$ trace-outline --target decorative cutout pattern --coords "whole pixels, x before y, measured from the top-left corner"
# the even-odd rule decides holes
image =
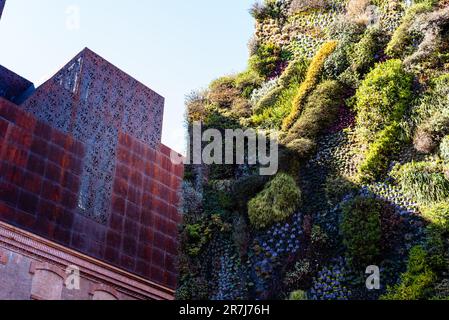
[[[86,155],[83,161],[83,171],[80,192],[78,196],[78,205],[80,213],[104,224],[107,221],[115,166],[116,150],[119,131],[122,131],[144,142],[152,148],[157,147],[161,140],[162,123],[164,99],[153,91],[143,85],[88,49],[85,49],[62,69],[52,78],[36,90],[35,94],[22,105],[25,110],[35,115],[40,119],[65,132],[71,134],[86,145]]]

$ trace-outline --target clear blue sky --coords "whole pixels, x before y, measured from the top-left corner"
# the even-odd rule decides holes
[[[183,134],[184,96],[192,90],[206,87],[210,81],[219,76],[243,70],[246,66],[248,53],[246,45],[253,32],[254,24],[248,10],[255,0],[34,0],[7,0],[0,24],[0,38],[2,43],[0,51],[0,63],[38,85],[48,78],[86,46],[88,47],[166,98],[164,123],[163,142],[179,151],[184,148]],[[76,22],[77,10],[79,10],[79,27]]]

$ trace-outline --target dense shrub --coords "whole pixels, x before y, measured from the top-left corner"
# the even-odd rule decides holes
[[[388,201],[384,200],[378,200],[381,206],[381,243],[380,248],[382,253],[384,257],[390,253],[394,250],[396,246],[402,244],[404,241],[404,231],[407,226],[407,222],[397,211],[397,205]]]
[[[325,186],[325,190],[326,198],[329,204],[334,207],[340,203],[344,197],[352,193],[357,189],[353,182],[350,181],[346,178],[339,175],[329,175],[326,180]]]
[[[382,207],[380,203],[374,199],[359,196],[343,205],[342,209],[343,213],[343,219],[341,225],[341,229],[343,236],[343,242],[347,249],[348,257],[351,263],[355,265],[361,265],[365,266],[377,263],[380,253],[381,229],[381,213]]]
[[[341,44],[325,64],[327,74],[335,78],[353,88],[357,88],[366,73],[379,61],[383,59],[384,55],[383,51],[387,41],[384,33],[378,28],[369,28],[361,35],[357,34],[355,30],[350,34],[341,40]]]
[[[448,109],[441,112],[437,112],[429,118],[425,120],[419,125],[417,129],[413,140],[415,149],[421,153],[428,154],[434,151],[437,147],[440,141],[449,131],[449,109]]]
[[[436,278],[436,276],[427,262],[428,256],[425,250],[420,246],[415,246],[410,251],[407,271],[402,275],[400,284],[390,287],[387,294],[381,298],[385,300],[418,300],[428,298],[431,293],[432,286]]]
[[[415,4],[407,10],[406,14],[402,21],[400,26],[396,30],[393,35],[386,49],[386,53],[392,57],[398,58],[403,57],[407,55],[412,53],[414,49],[413,46],[414,38],[412,34],[410,34],[409,30],[412,25],[415,18],[419,14],[430,11],[432,7],[431,1],[423,1]]]
[[[282,17],[281,2],[276,0],[263,0],[263,2],[256,1],[249,10],[251,15],[257,20],[260,21],[271,18],[276,19]]]
[[[429,206],[425,207],[421,210],[423,216],[433,224],[446,232],[449,232],[449,202],[445,201],[444,202],[436,203]]]
[[[185,227],[185,233],[184,244],[186,247],[186,251],[189,256],[194,257],[198,256],[201,252],[203,248],[207,243],[210,239],[211,235],[211,231],[209,227],[204,223],[198,223],[194,224],[187,224]]]
[[[421,100],[419,106],[413,110],[412,121],[417,128],[414,137],[414,145],[416,150],[425,154],[430,153],[435,150],[442,138],[449,133],[449,75],[444,75],[434,80],[431,86]]]
[[[400,121],[407,108],[412,95],[412,85],[413,77],[404,70],[400,60],[389,60],[385,62],[378,64],[366,77],[361,84],[355,95],[356,100],[357,124],[363,142],[369,142],[377,132],[389,125],[394,121]]]
[[[262,191],[268,180],[267,176],[251,175],[252,176],[243,177],[237,180],[234,184],[232,190],[232,195],[237,206],[240,211],[247,212],[247,206],[248,202],[260,192]]]
[[[257,103],[254,107],[254,113],[259,113],[269,107],[273,107],[280,96],[293,85],[296,86],[300,84],[304,79],[308,66],[308,60],[301,58],[292,61],[281,75],[277,81],[276,80],[277,85],[267,92]]]
[[[301,200],[301,193],[294,179],[290,176],[286,174],[280,173],[268,183],[264,190],[260,193],[248,203],[248,213],[251,224],[258,229],[262,229],[268,227],[274,223],[282,221],[293,214],[297,208]]]
[[[278,96],[275,97],[273,103],[270,107],[266,107],[262,112],[258,114],[254,114],[251,120],[254,125],[263,128],[269,128],[280,129],[283,120],[290,112],[292,108],[292,103],[297,92],[299,87],[299,83],[293,82],[287,87],[280,91]]]
[[[366,28],[357,24],[342,16],[338,19],[334,20],[331,24],[328,31],[330,39],[336,39],[340,42],[344,42],[348,40],[354,43],[359,41],[361,36],[365,32]]]
[[[449,39],[447,31],[449,24],[449,8],[445,7],[431,12],[419,15],[414,19],[413,24],[409,32],[416,35],[417,42],[413,44],[416,48],[413,53],[404,59],[404,64],[407,68],[420,74],[422,80],[425,80],[426,75],[438,74],[442,71],[448,72],[449,55],[447,53],[449,46]]]
[[[322,131],[333,123],[336,119],[339,111],[339,107],[344,104],[343,97],[343,91],[341,85],[336,81],[329,80],[319,84],[306,100],[302,113],[299,118],[289,131],[286,141],[291,141],[300,138],[306,138],[315,139]]]
[[[433,129],[430,125],[424,125],[419,128],[416,131],[414,135],[413,141],[414,147],[417,151],[423,154],[429,154],[435,150],[438,144],[433,134],[432,135]]]
[[[325,0],[292,0],[290,5],[289,14],[294,15],[303,12],[308,12],[312,10],[317,10],[324,9],[328,8],[329,4],[329,2]]]
[[[444,137],[440,145],[440,155],[442,159],[446,162],[449,162],[449,135]]]
[[[449,267],[449,249],[447,239],[448,235],[447,228],[434,224],[430,224],[426,229],[426,239],[425,248],[428,253],[429,257],[429,264],[432,268],[432,270],[437,271],[444,270]]]
[[[294,152],[295,156],[300,158],[301,159],[305,159],[309,157],[316,149],[316,143],[312,140],[308,138],[299,138],[293,140],[286,145],[286,148],[292,152]]]
[[[185,103],[187,111],[187,120],[190,124],[196,121],[202,121],[206,117],[207,113],[207,106],[208,102],[207,97],[207,93],[203,91],[194,91],[187,95],[185,99]]]
[[[240,91],[242,97],[246,99],[250,98],[253,91],[258,88],[262,85],[263,79],[254,71],[250,69],[247,70],[236,75],[235,80],[235,84],[236,88]]]
[[[446,200],[449,196],[449,182],[445,176],[444,172],[444,168],[441,164],[426,162],[412,162],[395,168],[392,172],[392,176],[397,180],[404,193],[414,198],[421,204],[428,204],[434,202],[440,202]]]
[[[235,76],[226,76],[220,78],[216,80],[211,83],[209,88],[208,99],[214,104],[221,108],[230,108],[233,102],[236,98],[240,96],[240,92],[235,85]]]
[[[356,41],[357,36],[355,34],[353,37],[351,36],[346,37],[340,40],[335,50],[329,57],[326,61],[324,65],[324,77],[332,79],[339,79],[342,73],[350,67],[351,61],[350,56],[354,49],[354,44]]]
[[[319,77],[322,73],[324,64],[326,60],[329,56],[335,49],[337,45],[337,41],[331,41],[324,44],[320,49],[313,59],[309,67],[304,81],[301,85],[292,103],[292,109],[290,113],[286,119],[284,119],[282,129],[285,131],[289,130],[296,121],[301,113],[302,112],[302,108],[306,98],[314,88],[319,81]]]
[[[240,129],[241,127],[238,117],[237,118],[235,114],[229,113],[229,110],[220,109],[214,106],[208,106],[206,115],[203,121],[204,128],[210,128],[233,129]]]
[[[292,176],[297,177],[301,165],[305,159],[314,152],[317,145],[307,139],[303,141],[298,141],[297,144],[289,146],[285,146],[281,144],[279,149],[278,166],[279,164],[278,172],[282,172],[288,174]]]
[[[265,44],[261,44],[257,50],[257,53],[250,58],[249,62],[250,68],[256,72],[263,78],[268,78],[274,76],[279,67],[282,62],[287,60],[290,58],[289,53],[282,49],[278,46],[272,43],[267,43]]]
[[[392,157],[399,151],[401,131],[401,127],[397,122],[393,122],[393,124],[389,125],[378,134],[374,142],[370,144],[363,161],[359,167],[359,179],[364,182],[370,182],[379,178],[384,174],[385,174],[388,168]]]
[[[234,75],[222,77],[213,81],[210,85],[206,97],[197,95],[196,100],[189,99],[191,105],[189,109],[193,109],[197,113],[192,113],[201,120],[205,120],[205,116],[203,114],[208,112],[208,104],[223,109],[227,109],[234,115],[238,117],[245,117],[251,114],[251,106],[248,101],[253,91],[261,85],[262,80],[255,71],[247,70],[247,71]],[[197,116],[200,112],[202,111],[201,116]],[[203,109],[198,110],[201,106]],[[191,115],[189,118],[194,119]],[[188,114],[192,114],[191,110]]]
[[[359,42],[355,44],[353,49],[350,53],[349,57],[350,65],[350,70],[354,73],[359,77],[361,77],[367,73],[382,56],[384,47],[386,43],[384,33],[378,28],[370,28],[367,29]]]
[[[270,80],[265,82],[257,89],[253,91],[250,100],[253,107],[254,113],[258,113],[259,105],[262,100],[265,100],[267,96],[271,96],[271,92],[273,91],[277,91],[279,87],[278,82],[279,78],[274,78]],[[269,105],[270,103],[271,105],[274,101],[270,99]],[[265,103],[263,103],[263,107],[265,107],[268,105]],[[260,108],[261,110],[264,108]]]
[[[368,23],[368,19],[367,8],[370,4],[371,0],[350,0],[347,2],[346,9],[346,15],[348,19],[349,19],[355,23],[362,25],[367,25]]]

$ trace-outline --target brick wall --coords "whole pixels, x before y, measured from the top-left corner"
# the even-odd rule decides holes
[[[86,145],[71,135],[49,126],[7,100],[0,98],[0,220],[34,233],[73,249],[124,269],[171,288],[176,287],[176,271],[174,265],[177,243],[177,223],[181,220],[176,208],[177,200],[177,192],[183,173],[183,165],[173,165],[169,160],[170,149],[162,145],[152,148],[140,141],[120,131],[114,160],[113,190],[106,223],[100,223],[82,214],[80,203],[82,192],[80,185],[83,178],[83,163],[86,158]]]

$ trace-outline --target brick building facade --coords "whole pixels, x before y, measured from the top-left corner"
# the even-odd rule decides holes
[[[171,299],[176,285],[177,227],[181,218],[177,209],[179,188],[183,174],[183,166],[174,164],[170,160],[171,150],[161,143],[164,98],[154,92],[88,49],[84,49],[54,76],[37,88],[30,82],[0,65],[0,299]],[[82,287],[78,290],[68,290],[65,285],[69,265],[79,267]]]

